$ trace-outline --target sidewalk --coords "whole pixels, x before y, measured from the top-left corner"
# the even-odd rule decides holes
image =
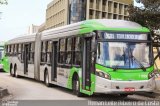
[[[9,95],[8,90],[0,87],[0,100],[4,97],[8,95]]]

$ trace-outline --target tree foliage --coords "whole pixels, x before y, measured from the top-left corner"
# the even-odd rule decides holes
[[[129,20],[134,21],[144,26],[149,28],[152,31],[159,29],[160,29],[160,0],[136,0],[138,4],[139,3],[141,3],[144,5],[141,7],[135,7],[132,5],[129,6],[129,11],[130,17],[129,15]]]
[[[7,0],[0,0],[0,4],[8,4]]]

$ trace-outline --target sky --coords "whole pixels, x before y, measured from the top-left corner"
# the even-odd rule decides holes
[[[27,33],[28,29],[29,26],[33,24],[36,25],[40,25],[45,22],[45,16],[46,12],[47,4],[51,2],[53,0],[8,0],[8,5],[1,5],[0,8],[0,12],[2,12],[1,16],[0,17],[0,41],[6,41],[16,37],[24,34]],[[139,4],[135,3],[136,6],[140,6]]]
[[[0,17],[0,41],[6,41],[22,34],[23,34],[27,33],[28,29],[29,26],[33,24],[38,25],[40,25],[45,22],[45,16],[47,5],[48,3],[52,1],[53,0],[8,0],[8,5],[1,5],[0,8],[0,12],[2,12],[1,16]]]

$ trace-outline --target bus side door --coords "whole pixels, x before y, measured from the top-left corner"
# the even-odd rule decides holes
[[[51,62],[51,77],[52,79],[50,80],[55,81],[57,81],[57,63],[58,49],[58,42],[56,41],[57,42],[52,42],[52,48],[51,59],[52,57]]]
[[[82,38],[83,40],[82,39],[83,44],[82,42],[83,55],[82,53],[83,56],[82,69],[82,88],[85,90],[90,90],[91,84],[91,46],[92,38],[88,37],[90,38]]]

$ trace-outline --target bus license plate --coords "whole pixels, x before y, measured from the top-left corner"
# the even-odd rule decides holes
[[[132,92],[135,91],[135,88],[133,88],[127,87],[129,88],[125,88],[124,91],[128,92]]]

